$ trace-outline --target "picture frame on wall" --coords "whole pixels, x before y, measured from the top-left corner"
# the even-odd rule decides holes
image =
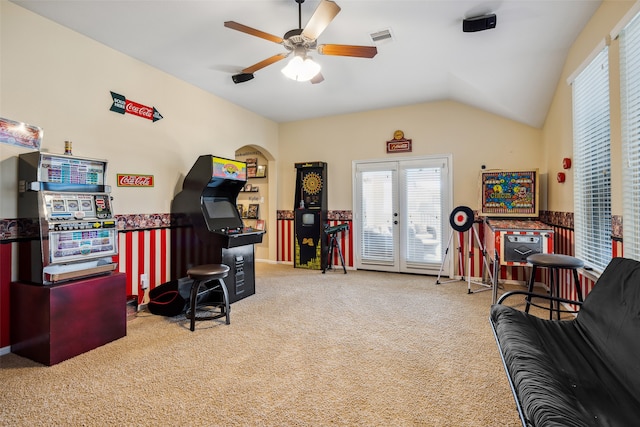
[[[257,163],[258,158],[248,158],[246,159],[247,169],[247,176],[248,178],[252,178],[256,177],[258,164]]]
[[[259,219],[256,222],[256,229],[264,231],[265,229],[265,220]]]
[[[258,218],[259,206],[258,204],[249,204],[247,212],[247,218],[250,219],[256,219]]]
[[[245,217],[244,206],[243,204],[237,204],[237,209],[239,214],[241,218]]]
[[[256,171],[255,177],[258,178],[265,178],[266,176],[266,165],[258,165]]]

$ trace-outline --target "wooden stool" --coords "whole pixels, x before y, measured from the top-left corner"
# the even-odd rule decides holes
[[[579,278],[577,269],[584,267],[584,262],[572,256],[557,254],[545,254],[540,253],[527,256],[527,262],[533,266],[528,286],[528,292],[533,292],[536,268],[541,267],[550,269],[550,276],[549,293],[551,297],[559,297],[559,270],[564,269],[569,269],[573,271],[574,283],[579,302],[583,301]],[[531,295],[526,296],[526,303],[525,312],[528,312],[531,304]],[[552,320],[554,301],[550,300],[550,318]],[[560,304],[558,301],[556,310],[558,319],[560,319]]]
[[[196,320],[212,320],[226,316],[226,325],[230,324],[230,312],[228,291],[223,279],[228,276],[229,266],[222,264],[208,264],[191,267],[187,272],[188,277],[194,280],[191,288],[189,306],[186,316],[191,321],[190,326],[190,330],[194,332]],[[223,299],[219,306],[221,312],[214,315],[197,317],[196,315],[197,301],[198,297],[209,293],[213,291],[221,291]],[[207,288],[202,292],[199,291],[201,286],[215,280],[218,282]]]

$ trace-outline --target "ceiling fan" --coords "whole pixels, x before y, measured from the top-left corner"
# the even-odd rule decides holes
[[[373,46],[362,46],[335,44],[317,44],[317,39],[340,11],[341,9],[334,1],[322,0],[303,30],[301,23],[301,7],[305,0],[294,0],[298,3],[299,15],[298,28],[288,31],[282,38],[244,25],[233,21],[224,22],[225,27],[232,29],[276,43],[283,45],[288,52],[277,54],[248,67],[244,69],[238,74],[231,76],[235,84],[252,80],[255,72],[267,66],[275,63],[293,54],[293,58],[282,71],[289,78],[299,81],[311,81],[311,83],[321,83],[324,79],[318,66],[307,53],[311,50],[316,50],[319,54],[326,55],[372,58],[377,54],[377,48]]]

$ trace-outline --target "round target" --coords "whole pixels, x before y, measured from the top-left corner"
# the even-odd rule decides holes
[[[450,216],[450,223],[453,229],[459,232],[464,232],[468,230],[472,227],[474,219],[474,213],[469,207],[465,206],[460,206],[455,208],[452,212]]]

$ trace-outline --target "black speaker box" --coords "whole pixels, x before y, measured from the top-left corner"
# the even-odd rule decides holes
[[[486,15],[472,18],[464,19],[463,22],[463,32],[474,32],[481,31],[494,28],[496,27],[497,18],[495,14]]]
[[[232,79],[235,84],[242,83],[250,80],[254,78],[254,75],[251,73],[241,73],[232,76]]]

